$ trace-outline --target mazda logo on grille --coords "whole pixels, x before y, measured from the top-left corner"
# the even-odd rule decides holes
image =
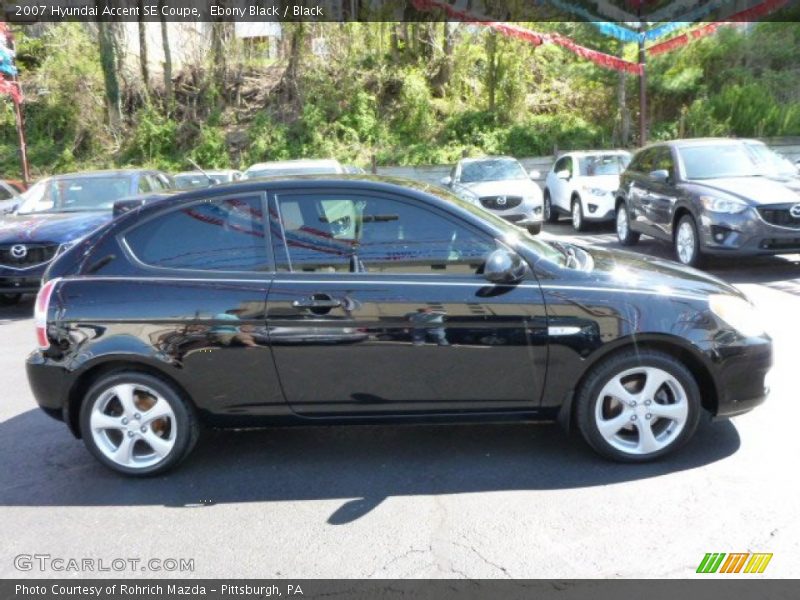
[[[800,204],[796,204],[791,207],[789,211],[792,217],[796,218],[800,218]]]
[[[506,196],[498,196],[496,200],[497,205],[502,206],[506,205],[507,201],[507,200]]]
[[[19,259],[25,258],[27,256],[28,250],[26,246],[21,244],[18,244],[11,247],[10,252],[12,257]]]

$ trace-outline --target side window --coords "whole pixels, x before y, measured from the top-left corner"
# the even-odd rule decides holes
[[[654,160],[654,153],[656,149],[646,149],[635,156],[631,166],[631,170],[640,173],[647,174],[653,170]]]
[[[674,180],[675,170],[674,163],[670,149],[667,147],[661,147],[656,156],[652,170],[666,170],[669,174],[670,178]]]
[[[152,187],[149,180],[149,176],[142,174],[140,174],[138,181],[138,193],[146,193],[152,191]]]
[[[158,176],[154,174],[147,174],[147,178],[150,184],[151,189],[154,191],[159,191],[165,188]]]
[[[212,271],[265,271],[269,269],[261,201],[260,196],[207,201],[179,208],[151,219],[126,234],[125,239],[134,255],[144,264],[164,268]]]
[[[335,196],[307,195],[288,195],[277,197],[280,219],[273,227],[277,270],[317,272],[353,272],[464,275],[474,274],[481,268],[486,256],[496,247],[493,239],[427,208],[397,199],[343,194]]]

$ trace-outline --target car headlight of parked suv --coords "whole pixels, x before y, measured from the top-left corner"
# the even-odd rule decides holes
[[[748,208],[748,204],[735,198],[705,195],[699,196],[702,205],[706,210],[719,213],[737,214],[742,212]]]
[[[765,333],[758,314],[754,306],[749,302],[737,296],[725,295],[711,295],[709,298],[709,307],[713,313],[744,336],[749,337],[759,336]]]

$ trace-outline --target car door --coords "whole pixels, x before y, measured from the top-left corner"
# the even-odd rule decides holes
[[[270,217],[277,273],[267,301],[267,321],[273,353],[287,401],[295,412],[308,416],[429,413],[433,412],[531,410],[540,404],[546,362],[545,315],[541,292],[535,280],[516,286],[492,286],[478,273],[487,254],[498,246],[491,236],[450,214],[399,194],[341,187],[318,190],[279,191],[271,200]]]
[[[569,155],[559,158],[554,167],[553,180],[551,191],[551,203],[557,208],[566,211],[570,211],[570,180],[574,172],[573,168],[572,159]],[[561,171],[565,171],[569,173],[569,178],[565,179],[558,176]]]
[[[653,234],[653,225],[651,221],[650,202],[650,197],[653,190],[652,181],[650,174],[654,167],[657,148],[647,148],[637,154],[626,173],[626,200],[629,212],[631,228],[636,231],[648,234]]]
[[[676,187],[675,164],[670,146],[662,146],[658,147],[654,159],[652,171],[666,171],[668,175],[666,180],[649,177],[648,185],[650,192],[647,198],[647,215],[652,228],[663,238],[671,238],[672,232],[672,217],[678,194]]]

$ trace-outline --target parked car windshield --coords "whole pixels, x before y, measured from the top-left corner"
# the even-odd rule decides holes
[[[613,154],[580,157],[579,162],[579,175],[585,176],[619,175],[627,166],[630,161],[630,157],[626,155]]]
[[[528,174],[517,160],[509,159],[491,159],[489,160],[471,161],[462,164],[461,176],[460,179],[462,183],[467,183],[487,181],[494,181],[528,179]]]
[[[178,189],[187,189],[204,188],[214,184],[221,183],[222,179],[217,176],[207,176],[198,172],[197,174],[182,174],[174,175],[173,178]]]
[[[754,142],[745,144],[748,149],[753,155],[755,159],[764,169],[769,174],[776,176],[798,176],[798,170],[792,162],[771,149],[763,143]]]
[[[47,180],[36,184],[24,195],[24,199],[17,213],[24,214],[38,212],[71,212],[109,210],[113,207],[113,202],[131,194],[131,181],[129,176],[93,176],[91,177],[59,178]]]
[[[764,165],[758,162],[752,152],[748,150],[745,144],[704,144],[693,146],[686,146],[677,148],[684,166],[687,179],[709,179],[729,177],[744,177],[764,175],[770,174]]]

